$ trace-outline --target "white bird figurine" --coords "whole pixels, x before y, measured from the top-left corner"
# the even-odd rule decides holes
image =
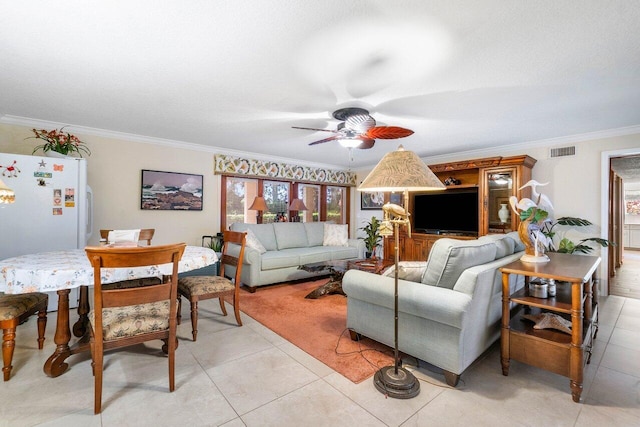
[[[549,197],[543,194],[537,192],[537,186],[545,186],[550,183],[540,183],[535,180],[530,180],[519,188],[521,190],[527,187],[531,187],[532,199],[536,201],[534,205],[548,213],[548,218],[553,218],[553,212],[554,208]]]

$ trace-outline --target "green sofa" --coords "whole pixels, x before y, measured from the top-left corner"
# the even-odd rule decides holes
[[[298,280],[325,274],[321,272],[309,272],[299,269],[300,265],[323,261],[364,258],[365,245],[362,239],[345,239],[344,245],[323,245],[325,237],[325,224],[331,224],[324,222],[296,223],[279,222],[278,223],[260,224],[234,223],[230,227],[232,231],[250,231],[263,247],[252,247],[249,237],[246,245],[241,277],[242,281],[252,292],[257,287],[280,282]],[[235,274],[235,268],[228,266],[229,272],[225,271],[226,276]],[[239,249],[231,248],[232,252]]]

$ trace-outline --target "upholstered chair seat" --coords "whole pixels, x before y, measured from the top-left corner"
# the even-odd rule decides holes
[[[12,360],[15,347],[15,334],[17,326],[27,320],[29,316],[38,313],[38,320],[37,324],[38,332],[38,348],[42,350],[44,342],[47,316],[48,294],[36,292],[34,293],[10,295],[0,293],[0,327],[3,331],[3,342],[2,346],[3,360],[3,373],[4,381],[9,381],[12,368]]]
[[[130,337],[157,331],[167,330],[169,326],[170,305],[168,300],[151,303],[117,307],[103,308],[103,340],[108,341],[126,337]],[[95,323],[95,313],[92,309],[89,314],[89,320],[93,331]]]

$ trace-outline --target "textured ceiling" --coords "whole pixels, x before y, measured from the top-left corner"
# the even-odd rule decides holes
[[[453,152],[617,129],[640,126],[640,2],[627,0],[539,1],[373,0],[326,0],[128,1],[89,2],[78,0],[55,2],[22,0],[5,2],[0,10],[0,116],[14,116],[270,155],[342,167],[371,165],[400,143],[424,157]],[[354,150],[351,163],[347,150],[332,142],[310,147],[307,143],[326,137],[326,133],[291,129],[296,126],[336,129],[330,112],[345,106],[366,107],[380,124],[408,127],[416,132],[403,140],[378,140],[371,150]]]

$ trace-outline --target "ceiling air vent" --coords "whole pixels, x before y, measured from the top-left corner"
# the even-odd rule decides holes
[[[576,147],[574,146],[568,146],[570,147],[566,147],[552,148],[550,150],[550,158],[560,157],[567,156],[572,156],[576,154]]]

